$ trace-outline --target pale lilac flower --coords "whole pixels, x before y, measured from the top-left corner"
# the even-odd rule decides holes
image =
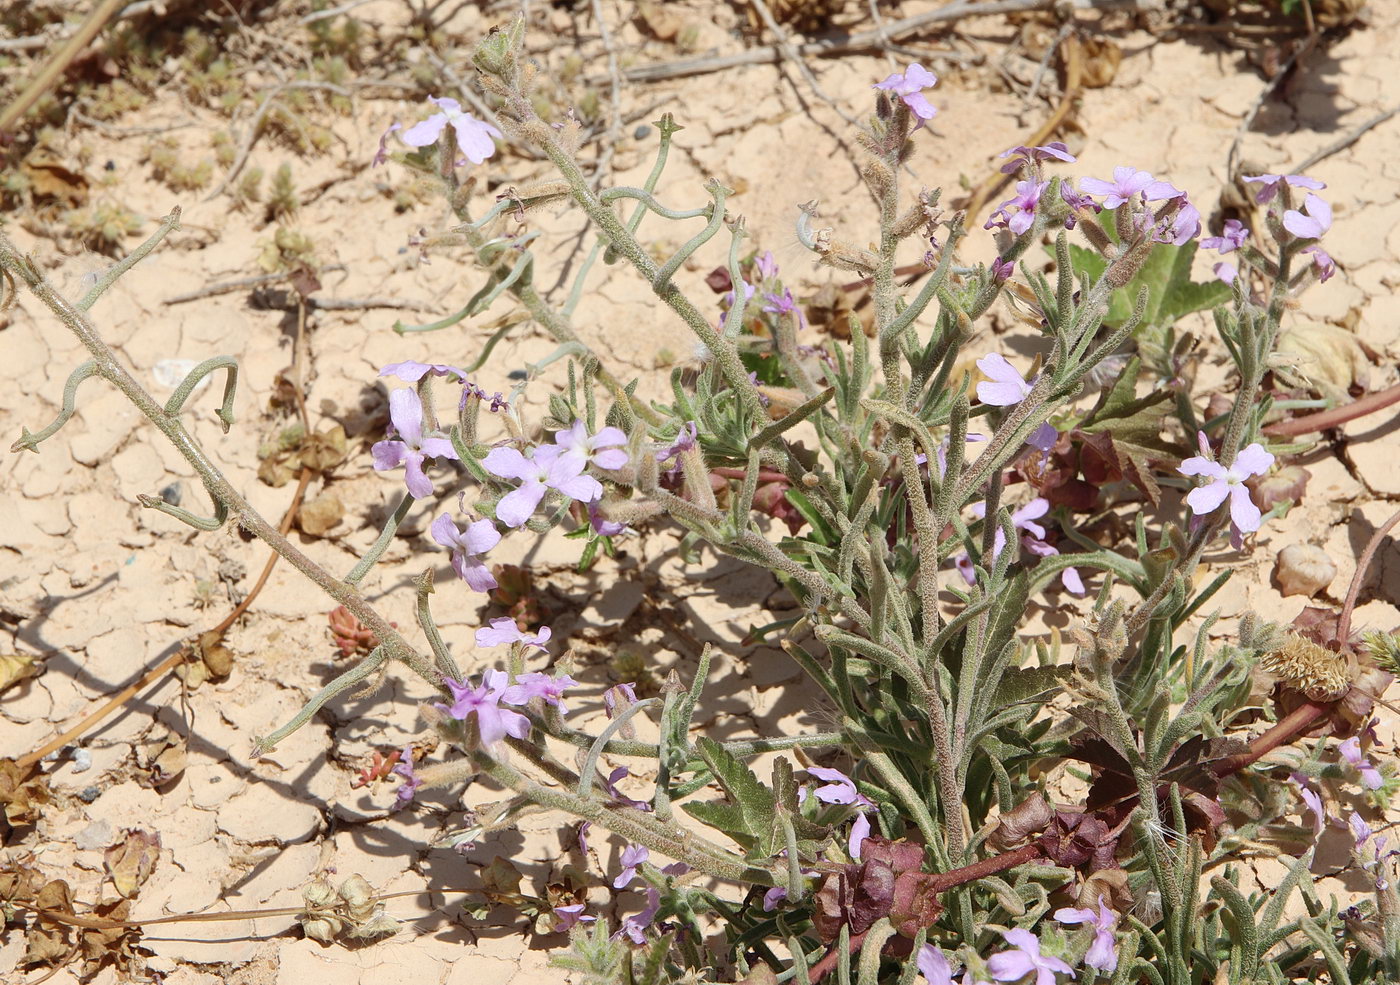
[[[1363,785],[1370,790],[1379,790],[1383,785],[1384,781],[1382,776],[1369,759],[1365,757],[1360,748],[1360,741],[1357,736],[1353,736],[1340,743],[1339,750],[1342,757],[1361,774]]]
[[[413,764],[413,751],[411,745],[405,745],[398,762],[391,771],[405,780],[397,789],[395,802],[391,810],[399,810],[408,805],[414,798],[418,789],[422,786],[423,781],[416,774]]]
[[[1238,270],[1234,264],[1224,261],[1214,264],[1212,270],[1217,279],[1227,284],[1233,284],[1238,276]]]
[[[445,364],[426,364],[411,360],[385,365],[379,372],[379,377],[393,376],[407,383],[416,383],[428,374],[457,377],[458,381],[464,381],[468,378],[464,370]]]
[[[766,251],[756,258],[755,265],[762,279],[769,280],[775,279],[779,271],[779,267],[771,251]]]
[[[1052,450],[1059,437],[1059,432],[1047,421],[1040,424],[1026,439],[1026,444],[1046,454]]]
[[[638,867],[647,861],[649,857],[649,849],[643,846],[630,844],[623,850],[620,861],[623,867],[621,872],[612,883],[614,889],[622,889],[629,885],[636,876]]]
[[[1023,532],[1021,542],[1028,552],[1043,557],[1060,555],[1058,549],[1044,540],[1046,529],[1036,521],[1049,512],[1050,503],[1042,497],[1037,497],[1011,513],[1010,519],[1014,528]],[[1073,594],[1080,596],[1085,595],[1085,588],[1081,577],[1075,568],[1069,567],[1061,571],[1061,580],[1065,588]],[[975,585],[976,575],[971,558],[964,552],[955,559],[955,567],[969,585]],[[994,558],[999,556],[1006,543],[1005,533],[999,527],[994,534]],[[985,518],[985,502],[978,502],[971,505],[972,512],[979,518]]]
[[[676,439],[669,445],[657,453],[657,463],[664,463],[674,458],[679,465],[679,456],[683,452],[696,447],[698,439],[698,429],[695,421],[688,421],[679,429]]]
[[[491,620],[489,627],[479,628],[475,634],[476,645],[483,647],[493,647],[518,642],[543,649],[545,644],[550,640],[552,633],[550,627],[544,625],[537,634],[528,634],[520,631],[514,619],[507,617],[499,617]]]
[[[645,944],[645,938],[644,931],[652,924],[660,907],[660,894],[655,888],[646,888],[647,906],[638,914],[625,918],[622,928],[611,936],[615,940],[625,935],[637,945]]]
[[[1336,266],[1333,258],[1318,245],[1314,244],[1305,248],[1300,252],[1305,254],[1310,253],[1314,255],[1313,262],[1318,274],[1320,282],[1326,282],[1336,272]]]
[[[1204,248],[1214,249],[1223,255],[1244,247],[1250,235],[1250,230],[1237,220],[1227,219],[1224,224],[1222,235],[1203,238],[1199,244]]]
[[[597,920],[595,916],[582,914],[586,904],[580,903],[553,907],[553,911],[557,919],[555,927],[556,932],[564,932],[579,924],[593,922]]]
[[[864,807],[874,808],[873,802],[859,792],[853,780],[841,771],[836,769],[819,767],[809,767],[807,772],[818,779],[828,782],[812,791],[819,801],[829,804],[847,805],[858,804]]]
[[[1358,812],[1353,811],[1348,818],[1348,824],[1351,831],[1356,849],[1360,851],[1372,836],[1373,832],[1368,823],[1362,818]]]
[[[372,160],[371,167],[376,167],[386,163],[388,156],[388,150],[387,143],[389,136],[393,133],[402,129],[402,124],[395,120],[381,135],[379,139],[377,151]]]
[[[1073,969],[1061,959],[1041,954],[1039,938],[1028,930],[1017,928],[1003,932],[1003,937],[1015,950],[1004,951],[990,957],[987,962],[988,971],[995,980],[1003,982],[1016,981],[1033,973],[1037,985],[1055,985],[1055,974],[1060,973],[1075,977]]]
[[[1030,147],[1019,145],[1005,151],[998,155],[999,159],[1014,158],[1000,168],[1002,173],[1010,174],[1016,172],[1021,166],[1023,162],[1028,163],[1049,160],[1056,160],[1067,163],[1076,163],[1076,158],[1068,152],[1067,146],[1062,142],[1056,141],[1045,145]]]
[[[1265,174],[1257,176],[1246,177],[1242,180],[1248,183],[1261,183],[1262,187],[1256,195],[1256,201],[1261,204],[1269,201],[1276,196],[1282,184],[1314,190],[1322,190],[1327,186],[1321,181],[1300,175]]]
[[[529,734],[530,720],[522,714],[501,708],[500,703],[508,684],[508,675],[502,670],[487,671],[480,686],[473,687],[465,682],[446,678],[445,682],[454,700],[449,707],[440,703],[436,705],[455,719],[465,721],[469,715],[475,714],[482,745],[489,749],[508,735],[523,739]]]
[[[736,301],[736,292],[731,289],[722,296],[721,301],[724,308],[719,317],[719,325],[723,327]],[[753,296],[756,290],[755,286],[746,282],[742,282],[746,304]]]
[[[1229,497],[1231,518],[1234,527],[1241,532],[1254,532],[1260,528],[1262,517],[1261,510],[1251,501],[1249,489],[1243,484],[1248,478],[1264,474],[1274,464],[1274,456],[1257,443],[1253,443],[1239,452],[1230,468],[1202,456],[1185,459],[1177,471],[1186,476],[1209,476],[1211,481],[1192,490],[1186,498],[1195,516],[1203,516],[1213,512]]]
[[[1076,568],[1071,566],[1063,569],[1060,574],[1062,584],[1067,591],[1076,596],[1082,596],[1086,594],[1086,589],[1081,577]],[[1020,540],[1028,552],[1042,557],[1059,555],[1061,552],[1055,547],[1046,542],[1024,534]]]
[[[513,447],[494,448],[482,461],[483,467],[494,476],[521,479],[521,485],[502,497],[497,505],[497,517],[509,527],[519,527],[527,521],[550,488],[569,498],[587,502],[601,497],[603,486],[595,479],[583,474],[583,464],[559,445],[531,447],[528,457]]]
[[[762,909],[766,912],[773,912],[777,907],[778,903],[787,898],[787,890],[782,887],[772,887],[765,892],[762,903]]]
[[[602,537],[610,537],[617,536],[627,530],[627,524],[610,520],[601,512],[599,499],[587,503],[587,508],[590,526],[595,534]]]
[[[933,86],[938,82],[935,74],[925,69],[919,63],[912,63],[903,74],[892,74],[881,82],[874,84],[874,88],[889,91],[900,98],[918,120],[916,128],[936,115],[936,110],[923,95],[922,91]]]
[[[442,110],[404,131],[401,137],[404,143],[414,147],[422,147],[435,143],[440,137],[444,128],[450,124],[455,134],[457,145],[462,154],[474,164],[481,164],[495,153],[494,138],[502,138],[502,133],[490,123],[479,120],[462,110],[459,102],[451,98],[440,98],[429,96],[428,100]]]
[[[1143,192],[1146,201],[1168,201],[1179,200],[1178,206],[1170,219],[1170,226],[1161,227],[1155,234],[1156,241],[1181,246],[1201,232],[1201,216],[1198,209],[1189,201],[1186,192],[1177,189],[1168,182],[1154,181]]]
[[[590,436],[583,421],[578,419],[570,428],[556,432],[554,436],[555,443],[564,450],[560,458],[580,463],[581,467],[591,464],[604,470],[617,470],[625,467],[629,461],[628,453],[620,447],[626,444],[628,437],[618,428],[609,426],[601,429],[597,434]]]
[[[989,380],[978,383],[976,389],[977,398],[983,403],[998,406],[1013,406],[1020,403],[1033,389],[1005,358],[998,353],[992,353],[977,359],[976,364],[979,369]]]
[[[616,717],[620,704],[622,711],[638,702],[634,681],[618,684],[604,692],[603,698],[605,707],[605,712],[610,719]]]
[[[501,536],[492,522],[487,519],[479,519],[469,524],[465,531],[460,530],[449,514],[443,513],[435,520],[430,528],[433,539],[440,545],[449,549],[453,569],[474,591],[487,592],[498,587],[498,582],[480,558],[499,543]]]
[[[1072,210],[1065,220],[1065,228],[1074,229],[1077,223],[1080,211],[1092,210],[1096,215],[1101,212],[1103,207],[1088,195],[1075,192],[1068,181],[1060,181],[1059,192],[1062,199]]]
[[[404,465],[407,490],[416,498],[425,498],[433,493],[432,483],[423,471],[423,461],[429,457],[439,457],[457,460],[458,456],[449,439],[436,435],[425,435],[423,431],[423,408],[417,393],[410,389],[397,389],[389,395],[391,432],[398,436],[374,443],[371,450],[374,470],[383,471]]]
[[[916,957],[916,964],[919,971],[930,985],[952,985],[952,972],[950,964],[940,948],[930,944],[925,944],[920,950]]]
[[[1307,785],[1307,778],[1301,774],[1295,772],[1290,775],[1290,780],[1296,787],[1300,796],[1307,808],[1314,816],[1313,828],[1315,836],[1321,833],[1326,822],[1326,814],[1319,795]]]
[[[516,675],[515,683],[503,691],[502,701],[518,706],[527,704],[530,700],[538,698],[558,708],[561,718],[567,713],[561,699],[563,691],[568,688],[578,686],[578,682],[568,675],[553,677],[540,672],[531,672]]]
[[[1005,282],[1011,275],[1014,271],[1015,261],[1007,261],[999,257],[992,262],[990,268],[995,281],[999,283]]]
[[[1016,183],[1016,196],[1002,203],[991,215],[984,225],[985,230],[996,227],[1007,228],[1016,235],[1024,234],[1031,228],[1041,196],[1050,183],[1046,181],[1034,181],[1027,180]],[[1014,215],[1007,210],[1012,207],[1019,209]]]
[[[781,315],[788,314],[795,315],[800,329],[806,327],[805,315],[795,299],[790,289],[785,288],[782,296],[772,292],[766,292],[763,297],[768,303],[763,306],[761,310],[766,313]]]
[[[1308,193],[1304,201],[1305,214],[1297,210],[1287,210],[1284,214],[1282,222],[1284,227],[1295,236],[1305,239],[1320,239],[1331,227],[1333,215],[1330,205],[1322,198],[1312,193]]]
[[[618,766],[611,772],[606,780],[606,788],[613,803],[618,805],[627,806],[645,812],[653,812],[654,806],[650,803],[634,799],[626,795],[617,787],[617,783],[629,774],[628,768],[624,766]]]
[[[1125,166],[1119,166],[1114,168],[1112,181],[1090,178],[1081,178],[1079,182],[1079,191],[1091,194],[1105,196],[1102,206],[1107,209],[1112,210],[1144,192],[1154,181],[1150,173]]]
[[[1117,914],[1106,906],[1104,897],[1099,895],[1097,912],[1090,908],[1061,908],[1054,913],[1054,919],[1061,924],[1090,924],[1094,930],[1094,940],[1084,959],[1085,965],[1109,974],[1116,969],[1118,962],[1115,928],[1119,918]]]
[[[951,439],[946,435],[940,442],[936,449],[936,458],[938,466],[938,473],[940,481],[946,477],[947,465],[947,452]],[[982,442],[988,440],[984,435],[968,432],[965,436],[965,442]],[[919,458],[924,457],[920,454]]]
[[[863,844],[870,836],[871,826],[867,813],[863,811],[855,816],[848,838],[848,852],[855,861],[861,861]]]

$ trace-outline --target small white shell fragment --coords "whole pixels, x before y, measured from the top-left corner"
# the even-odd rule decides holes
[[[191,359],[177,359],[165,359],[156,363],[152,370],[153,377],[160,386],[169,390],[174,390],[199,363]],[[193,393],[198,393],[208,386],[213,374],[208,374],[195,387]]]
[[[1321,547],[1305,544],[1293,544],[1282,549],[1277,556],[1273,574],[1274,580],[1284,597],[1295,595],[1312,596],[1329,585],[1336,576],[1337,567]]]

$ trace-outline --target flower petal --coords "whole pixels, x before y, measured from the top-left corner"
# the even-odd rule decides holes
[[[401,438],[409,446],[418,446],[422,439],[422,430],[423,410],[418,394],[412,389],[402,388],[392,391],[389,397],[391,422]]]
[[[1229,494],[1230,486],[1225,481],[1221,480],[1194,489],[1187,495],[1186,499],[1192,510],[1197,516],[1203,516],[1212,512],[1220,506]]]
[[[1236,473],[1248,476],[1262,475],[1272,467],[1275,461],[1275,456],[1268,452],[1258,443],[1252,443],[1238,453],[1232,468]]]
[[[1236,528],[1243,532],[1255,532],[1260,528],[1262,521],[1262,515],[1259,507],[1254,504],[1251,498],[1249,489],[1242,485],[1235,485],[1230,488],[1230,509],[1232,522]]]
[[[407,145],[420,148],[435,143],[439,138],[443,129],[448,123],[447,115],[439,113],[415,124],[402,133],[400,139]]]
[[[514,528],[521,526],[529,519],[545,495],[546,489],[543,483],[537,480],[531,480],[503,496],[497,505],[497,517],[509,527]]]

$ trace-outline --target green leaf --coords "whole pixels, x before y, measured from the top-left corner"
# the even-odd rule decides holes
[[[773,791],[762,784],[748,767],[716,741],[702,736],[697,740],[696,749],[732,803],[728,805],[700,804],[686,805],[687,812],[701,819],[706,814],[724,823],[715,825],[759,857],[770,858],[784,846],[785,838],[777,818],[776,797]]]

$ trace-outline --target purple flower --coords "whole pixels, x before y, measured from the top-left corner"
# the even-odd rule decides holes
[[[387,141],[391,134],[402,129],[402,124],[395,120],[381,135],[379,139],[377,151],[372,160],[371,167],[376,167],[385,163],[388,157]]]
[[[497,128],[462,111],[460,103],[454,99],[428,96],[429,101],[442,110],[404,131],[401,137],[404,143],[414,147],[423,147],[437,142],[446,126],[451,125],[460,151],[472,163],[481,164],[495,153],[495,145],[492,139],[504,136]]]
[[[643,846],[630,844],[623,850],[620,861],[623,867],[621,872],[612,883],[614,889],[622,889],[629,885],[637,874],[637,868],[649,859],[649,849]]]
[[[495,476],[522,480],[520,486],[503,496],[497,504],[497,517],[512,528],[524,525],[550,488],[569,498],[587,502],[601,497],[603,486],[591,477],[583,474],[584,465],[559,445],[531,447],[528,457],[513,447],[494,448],[482,461],[484,468]]]
[[[855,861],[861,861],[863,843],[870,837],[871,826],[868,816],[865,812],[857,813],[848,836],[848,852]]]
[[[557,918],[555,928],[556,932],[564,932],[579,924],[596,921],[596,916],[582,914],[586,904],[580,903],[553,907],[553,912]]]
[[[622,928],[611,936],[613,940],[625,935],[637,945],[645,944],[644,930],[652,924],[660,907],[660,894],[655,888],[646,888],[647,906],[638,914],[625,918]]]
[[[945,479],[947,468],[947,451],[951,440],[946,435],[940,442],[936,450],[939,480]],[[965,436],[965,442],[982,442],[988,440],[982,434],[969,432]]]
[[[623,710],[637,703],[638,699],[635,690],[635,682],[619,683],[603,693],[606,716],[610,719],[616,717],[619,704]]]
[[[779,267],[771,251],[766,251],[756,258],[755,266],[763,280],[771,280],[777,277]]]
[[[1155,233],[1156,241],[1181,246],[1197,235],[1201,229],[1201,216],[1198,209],[1189,201],[1186,193],[1165,182],[1153,182],[1143,192],[1146,201],[1178,201],[1176,211],[1170,215],[1170,226],[1164,226]]]
[[[1015,265],[1015,261],[1007,261],[998,256],[992,263],[990,268],[995,281],[999,283],[1005,282],[1011,275],[1014,271]]]
[[[1261,183],[1262,187],[1256,195],[1256,201],[1261,204],[1269,201],[1276,196],[1282,184],[1286,183],[1291,186],[1317,190],[1325,189],[1326,185],[1322,182],[1305,176],[1295,175],[1264,174],[1258,176],[1246,177],[1242,180],[1248,183]]]
[[[1250,477],[1265,474],[1274,462],[1274,456],[1257,443],[1253,443],[1239,452],[1233,464],[1228,468],[1203,456],[1185,459],[1177,471],[1186,476],[1207,475],[1212,481],[1191,491],[1186,498],[1195,516],[1203,516],[1213,512],[1229,497],[1232,523],[1238,531],[1253,532],[1259,529],[1262,519],[1261,510],[1251,501],[1249,489],[1243,483]]]
[[[937,111],[922,94],[923,90],[933,86],[938,82],[935,74],[925,69],[919,63],[912,63],[903,74],[892,74],[881,82],[874,84],[874,88],[889,91],[899,97],[918,120],[916,128],[934,117]]]
[[[491,620],[489,627],[479,628],[475,634],[476,645],[483,647],[493,647],[518,642],[543,649],[545,644],[550,640],[552,633],[548,626],[543,626],[537,634],[527,634],[520,631],[514,619],[507,617],[500,617]]]
[[[688,421],[679,429],[676,439],[669,445],[659,451],[657,455],[658,464],[663,464],[675,458],[675,463],[669,471],[673,473],[679,470],[680,466],[679,456],[683,452],[696,447],[698,443],[698,433],[696,421]]]
[[[1119,916],[1105,905],[1104,897],[1100,894],[1097,912],[1088,908],[1061,908],[1054,913],[1054,919],[1063,924],[1089,923],[1094,929],[1094,940],[1084,959],[1085,965],[1106,973],[1112,973],[1119,963],[1114,932]]]
[[[583,421],[578,419],[570,428],[555,433],[554,441],[563,451],[559,459],[579,463],[580,470],[590,464],[606,470],[617,470],[625,467],[629,461],[628,453],[620,447],[626,444],[628,437],[617,427],[604,427],[595,435],[590,436]]]
[[[772,887],[765,892],[762,903],[762,909],[766,912],[773,912],[777,907],[778,903],[787,898],[787,890],[782,887]]]
[[[987,962],[988,971],[996,981],[1015,981],[1033,973],[1036,977],[1036,985],[1055,985],[1055,973],[1068,974],[1071,978],[1076,977],[1073,969],[1061,959],[1041,954],[1039,938],[1028,930],[1017,928],[1003,932],[1003,937],[1015,950],[1001,952],[989,958]]]
[[[554,677],[538,672],[531,672],[516,675],[514,684],[504,690],[501,699],[507,703],[519,706],[527,704],[530,700],[538,698],[559,709],[561,718],[567,713],[561,699],[563,691],[568,688],[578,686],[578,682],[568,675]]]
[[[1236,219],[1226,219],[1222,235],[1203,238],[1200,245],[1205,248],[1214,249],[1223,255],[1243,247],[1248,240],[1251,231]]]
[[[772,292],[765,292],[764,299],[768,302],[761,310],[766,313],[782,315],[787,314],[795,315],[800,329],[806,327],[805,316],[801,308],[797,304],[790,289],[785,288],[782,296]]]
[[[1021,235],[1028,231],[1034,222],[1035,212],[1042,194],[1049,185],[1048,181],[1033,181],[1028,180],[1018,182],[1016,186],[1016,196],[1002,203],[992,214],[984,225],[985,230],[996,227],[1007,228],[1016,235]],[[1015,206],[1019,211],[1013,215],[1007,210]]]
[[[447,437],[423,435],[423,408],[417,393],[409,389],[399,389],[392,392],[389,397],[392,432],[397,434],[397,438],[389,438],[374,444],[371,449],[374,470],[383,471],[404,465],[407,490],[416,498],[425,498],[433,493],[432,483],[423,471],[423,463],[426,457],[441,457],[455,460],[459,457]]]
[[[1363,785],[1370,790],[1379,790],[1383,785],[1384,781],[1382,775],[1362,752],[1360,746],[1360,741],[1357,736],[1353,736],[1340,743],[1339,752],[1346,761],[1361,774]]]
[[[1314,255],[1314,262],[1320,282],[1325,282],[1336,272],[1335,261],[1317,244],[1303,248],[1302,253],[1310,253]]]
[[[1214,265],[1212,269],[1217,279],[1227,284],[1233,284],[1238,276],[1238,270],[1234,264],[1223,261]]]
[[[1333,214],[1330,206],[1324,199],[1310,192],[1305,198],[1304,203],[1306,214],[1297,210],[1288,210],[1283,214],[1283,225],[1291,234],[1304,239],[1320,239],[1331,227]]]
[[[1307,778],[1301,774],[1295,772],[1290,775],[1290,780],[1297,788],[1300,796],[1307,808],[1314,815],[1314,832],[1315,836],[1321,833],[1326,821],[1326,814],[1319,795],[1307,785]]]
[[[1026,444],[1046,454],[1052,450],[1059,437],[1059,432],[1047,421],[1040,424],[1026,439]]]
[[[979,369],[990,380],[978,383],[976,390],[977,397],[982,403],[998,406],[1013,406],[1020,403],[1033,389],[1005,358],[998,353],[992,353],[977,359],[976,364]]]
[[[496,588],[498,582],[480,558],[499,543],[501,536],[492,522],[487,519],[479,519],[469,524],[465,531],[460,530],[449,514],[443,513],[435,520],[430,528],[433,539],[440,545],[450,549],[451,566],[473,591],[486,592]]]
[[[405,782],[398,787],[395,802],[391,810],[399,810],[408,805],[414,798],[418,789],[422,786],[423,781],[417,775],[413,766],[413,751],[411,745],[405,745],[402,751],[398,763],[393,767],[392,772],[403,778]]]
[[[736,293],[733,289],[722,295],[721,302],[724,308],[719,317],[719,325],[723,327],[736,300]],[[756,290],[755,286],[746,282],[742,282],[746,304],[753,296]]]
[[[916,957],[916,964],[919,971],[930,985],[952,985],[952,972],[950,964],[940,948],[930,944],[924,944]]]
[[[1348,825],[1353,836],[1355,848],[1359,851],[1372,836],[1373,832],[1368,823],[1354,810],[1348,818]]]
[[[629,769],[624,766],[617,766],[609,775],[606,781],[606,788],[613,803],[633,808],[645,812],[651,812],[655,809],[651,803],[634,799],[621,792],[617,785],[619,781],[629,775]]]
[[[1096,214],[1100,213],[1103,207],[1092,199],[1089,195],[1077,193],[1068,181],[1060,181],[1059,192],[1062,199],[1072,210],[1065,220],[1065,229],[1074,229],[1082,211],[1092,210]]]
[[[1112,181],[1090,178],[1081,178],[1079,184],[1080,191],[1091,194],[1106,196],[1101,207],[1112,210],[1147,190],[1155,182],[1149,173],[1125,166],[1119,166],[1114,168]]]
[[[1030,147],[1019,145],[1005,151],[998,155],[999,159],[1014,158],[1000,168],[1002,173],[1010,174],[1016,172],[1022,164],[1048,160],[1057,160],[1067,163],[1076,163],[1076,158],[1068,152],[1067,146],[1062,142],[1056,141],[1045,145]]]
[[[627,530],[627,524],[610,520],[601,512],[599,499],[587,503],[587,508],[590,526],[595,534],[602,537],[610,537],[617,536]]]
[[[444,679],[453,698],[453,703],[449,706],[438,703],[437,707],[445,711],[455,719],[465,721],[469,715],[475,714],[482,745],[489,749],[508,735],[524,739],[530,731],[530,721],[525,715],[498,707],[507,687],[508,676],[504,671],[492,670],[485,673],[482,685],[476,687],[448,678]]]
[[[456,376],[459,381],[465,381],[468,375],[461,369],[446,364],[426,364],[411,360],[385,365],[379,372],[380,377],[393,376],[407,383],[416,383],[428,374],[443,376]]]
[[[820,767],[809,767],[807,772],[818,779],[828,782],[824,785],[815,789],[813,793],[819,801],[829,804],[849,805],[856,804],[872,808],[876,805],[859,792],[854,782],[840,770]]]

